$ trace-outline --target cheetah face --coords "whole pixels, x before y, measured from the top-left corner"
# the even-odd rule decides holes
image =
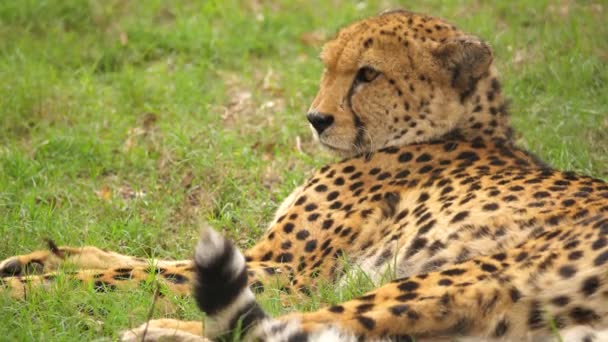
[[[386,146],[397,146],[434,139],[446,134],[462,124],[467,114],[472,111],[471,98],[475,91],[477,81],[488,73],[492,60],[492,53],[488,46],[475,37],[468,36],[442,20],[399,10],[355,23],[341,30],[336,37],[324,46],[320,57],[325,67],[320,84],[320,89],[307,114],[313,133],[322,145],[342,155],[351,155],[373,151]]]

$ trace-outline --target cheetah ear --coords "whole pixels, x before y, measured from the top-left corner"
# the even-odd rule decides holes
[[[438,64],[452,73],[452,85],[458,88],[464,93],[470,93],[473,89],[478,79],[488,71],[493,59],[493,55],[489,46],[478,38],[471,36],[450,37],[436,49],[433,54]]]

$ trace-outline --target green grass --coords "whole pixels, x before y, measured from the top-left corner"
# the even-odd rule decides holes
[[[341,25],[387,8],[402,7],[441,16],[492,43],[511,106],[519,142],[555,166],[608,178],[608,28],[605,24],[608,7],[600,1],[512,1],[508,2],[454,1],[385,1],[383,6],[343,1],[248,1],[23,0],[0,1],[0,259],[44,247],[43,239],[49,237],[64,245],[91,244],[129,254],[170,258],[189,258],[201,223],[206,220],[245,247],[253,244],[271,218],[276,205],[315,167],[331,159],[317,153],[303,116],[316,91],[321,66],[317,59],[320,39],[331,37]],[[99,295],[88,289],[76,289],[66,281],[58,289],[30,295],[25,302],[0,296],[0,340],[74,340],[116,335],[119,330],[144,322],[153,299],[150,291],[141,290]],[[354,279],[343,293],[329,287],[308,302],[297,303],[296,309],[313,309],[326,303],[344,300],[370,286],[365,279]],[[190,300],[175,298],[168,317],[199,319],[200,314]],[[264,298],[264,304],[274,315],[286,310],[274,298]],[[161,309],[153,317],[162,317]]]

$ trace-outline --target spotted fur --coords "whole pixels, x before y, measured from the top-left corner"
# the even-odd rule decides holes
[[[30,284],[52,284],[53,272],[38,276],[22,276],[25,268],[47,273],[66,260],[86,269],[73,276],[104,291],[133,286],[153,271],[176,293],[189,293],[194,282],[197,302],[218,323],[204,332],[193,323],[166,320],[152,321],[147,324],[155,329],[169,328],[215,338],[235,328],[235,322],[245,322],[245,335],[250,339],[305,341],[329,334],[345,339],[388,340],[436,339],[463,336],[501,340],[552,337],[553,331],[582,326],[598,330],[608,328],[608,184],[602,180],[553,169],[513,144],[506,102],[502,94],[490,47],[478,38],[464,33],[441,19],[397,10],[351,24],[324,46],[321,56],[325,67],[319,92],[306,116],[319,143],[347,158],[320,169],[282,203],[267,231],[257,244],[244,252],[244,265],[232,245],[211,232],[199,245],[195,261],[154,261],[152,269],[140,260],[110,252],[59,247],[7,259],[0,266],[3,284],[19,297]],[[249,291],[262,292],[270,285],[304,296],[313,293],[321,280],[340,284],[346,273],[345,262],[368,273],[376,281],[391,268],[396,276],[393,281],[358,298],[309,313],[296,313],[271,320],[258,308]],[[224,279],[231,291],[218,287],[217,279]],[[210,299],[221,303],[209,306]]]

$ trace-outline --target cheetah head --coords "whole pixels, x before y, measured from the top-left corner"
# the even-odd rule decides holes
[[[403,11],[394,11],[354,23],[340,30],[336,38],[326,43],[321,52],[321,59],[325,66],[320,85],[320,89],[307,114],[313,133],[323,146],[344,155],[350,155],[373,151],[383,147],[404,145],[436,139],[456,131],[460,134],[473,134],[466,130],[485,131],[495,136],[498,132],[496,119],[482,116],[493,106],[493,111],[498,112],[503,110],[496,101],[499,96],[499,85],[494,75],[491,49],[478,38],[467,35],[443,20]],[[492,102],[485,94],[490,90],[494,92]]]

